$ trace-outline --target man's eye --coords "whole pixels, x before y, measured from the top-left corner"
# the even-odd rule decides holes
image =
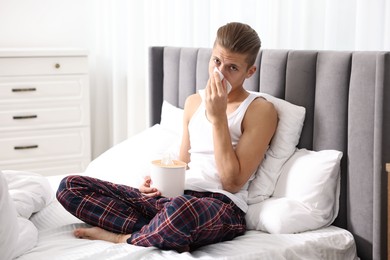
[[[232,66],[229,68],[233,71],[237,71],[239,69],[237,67],[233,66]]]
[[[214,59],[214,63],[216,64],[220,64],[220,63],[219,59]]]

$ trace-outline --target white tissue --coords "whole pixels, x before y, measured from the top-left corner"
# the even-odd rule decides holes
[[[162,156],[161,163],[163,165],[174,165],[173,159],[171,154],[170,153],[166,153]]]
[[[231,91],[232,87],[229,81],[226,80],[227,93],[229,93]],[[214,69],[214,72],[218,72],[218,73],[220,77],[221,82],[224,78],[224,76],[217,68],[216,66]]]

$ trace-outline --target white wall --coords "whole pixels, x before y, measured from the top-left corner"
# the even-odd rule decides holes
[[[55,0],[0,0],[0,47],[75,47],[88,48],[89,29],[88,20],[88,1],[83,1],[71,0],[67,1]]]
[[[211,47],[217,28],[230,21],[238,21],[250,24],[259,34],[264,48],[350,50],[390,50],[390,1],[386,0],[245,0],[240,1],[232,0],[0,0],[0,48],[76,48],[87,49],[90,54],[90,67],[93,158],[111,146],[136,133],[148,126],[147,53],[148,46],[159,45],[198,47]]]

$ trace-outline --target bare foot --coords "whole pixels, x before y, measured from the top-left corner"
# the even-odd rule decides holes
[[[118,234],[111,232],[108,231],[98,227],[93,227],[91,228],[78,228],[74,230],[74,235],[79,238],[81,238],[93,240],[102,240],[115,243],[126,243],[128,238],[132,235],[128,234],[129,235],[122,234]]]

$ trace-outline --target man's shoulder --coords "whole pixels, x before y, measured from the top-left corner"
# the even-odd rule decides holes
[[[255,98],[251,104],[251,109],[255,110],[259,110],[270,113],[276,113],[276,109],[273,103],[264,98],[265,97],[257,96],[259,97]]]
[[[272,121],[277,120],[278,114],[277,116],[277,111],[275,107],[272,102],[269,101],[262,97],[257,97],[259,98],[254,99],[248,108],[246,115],[246,116],[249,120],[253,122],[258,121],[268,120]]]
[[[186,98],[186,106],[188,105],[192,107],[193,106],[197,106],[201,103],[202,99],[200,94],[199,93],[195,93],[190,95]]]
[[[200,97],[199,93],[196,93],[191,95],[186,98],[185,107],[184,106],[185,113],[188,117],[188,118],[192,117],[193,114],[199,106],[201,104],[202,100],[201,95]]]

